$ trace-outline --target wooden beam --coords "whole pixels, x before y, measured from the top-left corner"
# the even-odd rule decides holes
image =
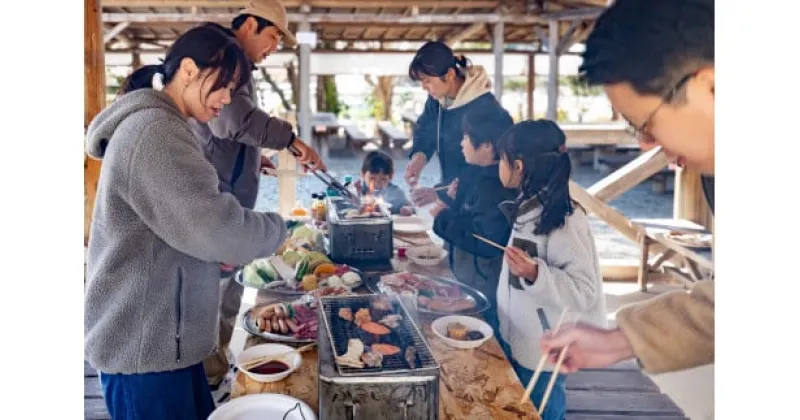
[[[559,58],[557,49],[559,36],[559,22],[555,20],[549,21],[548,40],[548,51],[549,63],[547,93],[547,119],[553,121],[557,121],[558,111],[558,93],[559,71]]]
[[[484,23],[474,23],[461,30],[457,33],[446,38],[444,42],[448,45],[452,47],[457,44],[483,31],[485,27]]]
[[[535,90],[535,54],[531,53],[528,56],[528,67],[527,90],[527,119],[533,120],[534,116],[534,96],[533,94]]]
[[[130,22],[119,22],[115,26],[105,33],[103,40],[104,44],[108,44],[112,40],[115,38],[124,30],[130,25]]]
[[[581,20],[574,20],[570,25],[567,30],[560,38],[559,43],[557,47],[558,55],[570,48],[574,42],[574,36],[576,30],[582,22]]]
[[[313,14],[287,13],[287,19],[292,22],[300,22],[305,20],[310,23],[375,24],[459,24],[485,23],[492,24],[502,22],[512,25],[525,25],[545,22],[541,17],[533,15],[499,15],[494,13],[474,14],[436,14],[409,16],[402,14],[377,14],[361,13],[357,14],[341,13],[317,13]],[[230,22],[238,13],[200,13],[196,14],[176,13],[103,13],[103,21],[111,23],[127,22],[136,23],[197,23],[209,21],[214,22]]]
[[[608,202],[618,197],[624,193],[667,167],[669,162],[667,157],[660,146],[644,153],[635,159],[591,186],[586,190],[596,198],[604,202]]]
[[[105,107],[105,97],[106,93],[103,32],[100,0],[84,0],[84,129],[86,130],[93,119]],[[100,170],[100,161],[89,158],[85,154],[84,159],[84,196],[85,200],[84,237],[84,245],[88,244],[91,223]]]
[[[375,53],[398,54],[414,54],[417,50],[401,49],[367,49],[348,48],[344,49],[315,49],[313,54],[371,54]],[[108,53],[130,53],[134,51],[139,51],[143,53],[159,53],[164,51],[169,47],[165,45],[158,45],[158,49],[116,48],[107,48]],[[489,49],[457,49],[457,53],[466,55],[475,54],[491,54],[494,52]],[[503,53],[507,55],[529,55],[533,53],[532,51],[527,51],[510,48],[506,48]],[[581,55],[578,53],[564,54],[567,55]],[[157,44],[150,44],[154,46]]]
[[[445,8],[496,8],[501,1],[495,0],[473,0],[465,1],[443,0],[418,0],[399,2],[395,0],[283,0],[282,4],[287,8],[297,8],[304,4],[320,8],[357,8],[361,7],[380,8],[384,7],[399,8],[411,7],[424,8],[440,7]],[[204,8],[229,8],[234,9],[243,8],[247,4],[247,0],[102,0],[103,7],[133,7],[137,8],[152,7],[164,8],[171,7],[189,8],[193,7]]]
[[[675,218],[680,219],[689,220],[699,224],[710,230],[711,224],[710,210],[707,203],[702,189],[701,178],[699,174],[695,171],[684,169],[680,169],[676,171],[673,214]]]
[[[589,7],[585,8],[573,9],[546,13],[542,13],[541,17],[546,20],[558,20],[591,19],[595,19],[607,9],[604,7]]]
[[[602,201],[594,196],[574,181],[570,180],[569,185],[570,196],[589,212],[594,214],[630,240],[637,244],[640,240],[640,236],[645,234],[644,228],[634,224],[621,213],[612,208]]]

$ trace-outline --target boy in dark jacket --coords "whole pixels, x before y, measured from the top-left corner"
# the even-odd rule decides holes
[[[511,227],[509,221],[499,207],[501,202],[515,199],[516,191],[504,187],[499,178],[498,159],[493,143],[514,123],[507,111],[499,112],[492,108],[472,108],[465,114],[462,125],[465,134],[462,143],[463,156],[468,164],[453,182],[449,191],[438,193],[439,201],[432,211],[435,216],[433,229],[435,233],[446,241],[449,246],[451,269],[459,281],[481,291],[491,303],[492,309],[483,314],[493,329],[497,329],[496,298],[498,280],[503,260],[503,251],[475,238],[475,234],[502,245],[507,244]]]

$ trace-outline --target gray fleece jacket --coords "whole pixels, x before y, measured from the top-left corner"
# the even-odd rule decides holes
[[[220,192],[216,173],[176,106],[165,93],[143,88],[120,97],[95,118],[88,129],[86,151],[91,158],[103,159],[92,223],[88,251],[84,317],[86,360],[99,371],[106,373],[141,373],[174,370],[200,363],[215,348],[219,292],[219,262],[241,264],[272,254],[286,236],[285,223],[278,214],[256,212],[243,208],[232,194]]]

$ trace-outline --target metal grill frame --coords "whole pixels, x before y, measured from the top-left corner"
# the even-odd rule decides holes
[[[410,315],[402,301],[395,296],[372,294],[364,295],[340,296],[330,296],[320,297],[319,305],[325,327],[330,343],[333,360],[339,375],[346,377],[369,376],[385,376],[403,373],[424,374],[437,374],[440,367],[434,356],[432,351],[418,325]],[[372,300],[379,296],[390,300],[394,308],[399,307],[403,319],[398,329],[404,330],[406,336],[410,336],[410,344],[414,345],[420,366],[410,370],[404,362],[402,368],[372,368],[368,367],[360,368],[343,367],[336,361],[337,353],[336,341],[331,327],[333,317],[338,317],[338,309],[344,306],[353,306],[353,302],[357,302],[364,307],[371,308]],[[396,357],[404,358],[403,350]],[[355,337],[348,337],[342,339],[347,340]],[[336,308],[332,308],[334,304]]]

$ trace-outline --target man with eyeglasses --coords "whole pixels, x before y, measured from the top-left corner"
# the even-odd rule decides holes
[[[221,191],[232,193],[244,207],[252,209],[255,205],[259,189],[261,167],[274,168],[270,161],[262,156],[261,149],[283,150],[291,146],[299,153],[298,161],[311,167],[325,169],[325,165],[314,150],[296,136],[290,123],[269,115],[258,106],[255,82],[251,82],[232,94],[231,102],[220,111],[218,116],[206,124],[190,121],[192,129],[204,148],[206,156],[217,170]],[[254,65],[262,61],[284,44],[292,48],[296,43],[295,38],[288,29],[285,7],[277,0],[251,0],[232,21],[232,30],[213,23],[206,23],[234,37]],[[232,361],[228,350],[242,298],[243,288],[232,279],[233,267],[223,266],[220,292],[219,339],[217,352],[204,361],[204,367],[213,391],[223,381]]]
[[[591,85],[602,85],[614,108],[622,114],[636,132],[643,150],[659,145],[679,164],[710,176],[714,173],[714,101],[715,80],[714,59],[714,5],[712,0],[618,0],[598,18],[586,44],[581,71]],[[566,325],[555,334],[546,334],[540,344],[543,352],[551,354],[551,363],[564,347],[569,345],[561,371],[573,372],[583,368],[605,367],[627,359],[636,358],[645,371],[652,374],[681,370],[714,362],[714,283],[707,281],[698,283],[688,292],[672,292],[620,310],[617,315],[618,329],[603,329],[581,324]],[[713,185],[705,194],[713,197]]]

